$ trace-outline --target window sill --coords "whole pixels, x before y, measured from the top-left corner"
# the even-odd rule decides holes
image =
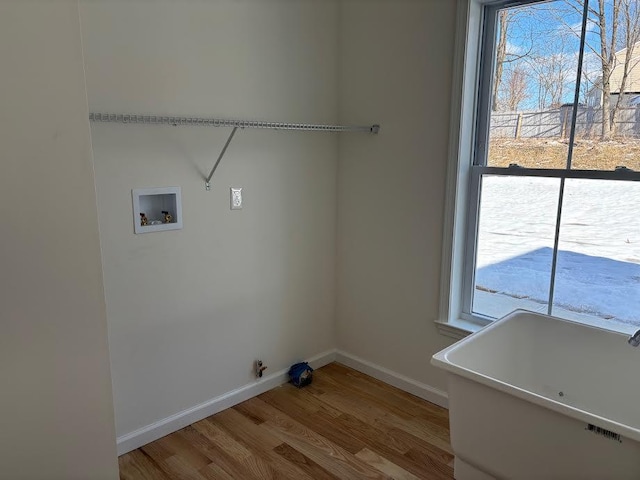
[[[485,326],[462,319],[457,319],[448,322],[439,320],[435,322],[439,333],[444,336],[459,340],[463,339],[469,335],[478,331]]]

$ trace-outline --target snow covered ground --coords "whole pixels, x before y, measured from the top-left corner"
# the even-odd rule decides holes
[[[554,298],[554,314],[566,317],[568,312],[591,316],[613,322],[640,325],[640,182],[634,182],[570,179],[566,181]],[[549,297],[549,287],[556,214],[560,179],[512,177],[485,177],[483,181],[476,278],[476,292],[480,291],[474,300],[474,310],[482,314],[486,308],[487,292],[510,300],[514,309],[535,304],[546,305]]]

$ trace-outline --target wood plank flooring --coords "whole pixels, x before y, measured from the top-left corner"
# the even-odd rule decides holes
[[[171,479],[230,479],[239,480],[282,479],[300,480],[317,479],[422,479],[433,480],[453,479],[453,456],[449,441],[448,415],[446,410],[337,363],[315,370],[312,384],[300,390],[287,384],[205,419],[120,457],[120,476],[122,480]]]

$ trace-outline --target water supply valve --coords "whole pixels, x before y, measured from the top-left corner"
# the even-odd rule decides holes
[[[260,360],[256,360],[255,365],[256,378],[262,378],[264,370],[266,370],[268,366],[264,366],[262,361]]]

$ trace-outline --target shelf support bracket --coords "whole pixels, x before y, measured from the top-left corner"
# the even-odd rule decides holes
[[[210,183],[211,179],[215,172],[221,160],[225,154],[228,147],[236,132],[238,128],[237,126],[234,126],[227,140],[218,157],[216,162],[213,167],[205,181],[205,186],[207,191],[210,191],[211,187]]]

